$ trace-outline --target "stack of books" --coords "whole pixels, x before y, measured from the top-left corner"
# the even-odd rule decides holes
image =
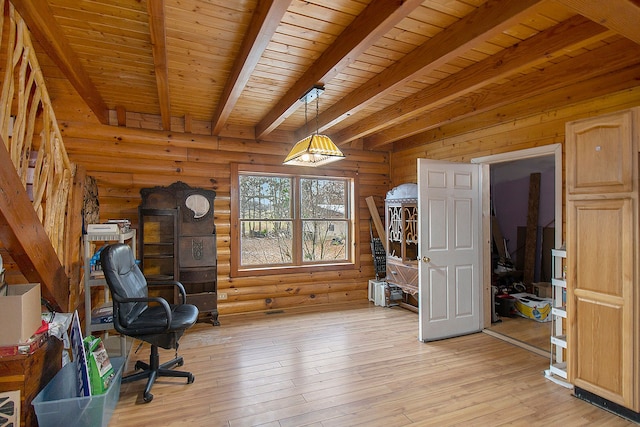
[[[91,324],[98,324],[113,323],[113,302],[106,302],[101,305],[95,308],[91,312]]]

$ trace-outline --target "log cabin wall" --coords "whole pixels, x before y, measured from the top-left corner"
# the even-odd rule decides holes
[[[417,182],[417,158],[426,158],[459,162],[469,162],[474,158],[514,151],[558,143],[562,143],[564,152],[565,122],[587,117],[595,116],[640,105],[640,88],[634,87],[560,107],[531,113],[526,111],[531,104],[535,104],[536,99],[531,99],[466,119],[456,121],[397,144],[391,155],[391,171],[390,175],[392,186],[407,182]],[[564,189],[563,191],[563,217],[565,212]],[[563,188],[565,179],[563,153]]]
[[[378,151],[363,150],[361,141],[355,141],[342,148],[347,158],[337,164],[341,169],[357,172],[358,196],[356,203],[359,218],[357,248],[359,268],[328,273],[280,274],[269,276],[230,277],[231,246],[230,241],[230,191],[231,163],[249,163],[265,165],[280,165],[293,144],[290,133],[271,132],[267,141],[258,141],[242,127],[226,126],[218,136],[211,136],[211,122],[194,120],[190,117],[171,117],[171,131],[163,131],[162,117],[114,110],[109,111],[108,124],[102,124],[54,62],[47,55],[40,55],[40,65],[47,77],[47,86],[52,94],[52,101],[58,123],[70,161],[96,180],[98,186],[100,219],[125,218],[131,221],[134,228],[138,227],[138,207],[141,200],[139,189],[181,181],[189,185],[217,191],[214,209],[217,237],[217,277],[218,293],[227,293],[229,299],[218,302],[220,315],[242,312],[281,309],[302,305],[333,303],[367,299],[368,280],[375,277],[370,247],[369,214],[366,198],[373,195],[382,216],[385,195],[389,187],[389,152],[382,149]]]
[[[220,301],[218,306],[220,314],[285,308],[302,305],[329,303],[367,299],[368,280],[375,277],[369,242],[369,212],[365,199],[369,196],[375,197],[382,213],[383,198],[389,184],[389,165],[387,152],[345,149],[346,159],[338,163],[341,169],[357,172],[359,185],[357,206],[359,218],[359,239],[356,243],[360,261],[360,269],[331,272],[231,278],[230,273],[230,196],[231,162],[270,165],[281,165],[292,143],[280,141],[263,142],[235,137],[216,137],[200,134],[208,131],[205,123],[192,122],[193,133],[184,133],[184,122],[176,119],[172,125],[173,133],[147,128],[159,128],[158,118],[127,114],[127,127],[103,125],[91,120],[83,121],[83,104],[72,97],[64,100],[59,99],[60,125],[70,159],[87,170],[87,175],[95,177],[98,185],[101,222],[111,218],[128,218],[137,229],[140,188],[171,184],[176,181],[182,181],[190,185],[216,191],[214,211],[217,234],[218,278],[218,293],[227,293],[229,299]]]
[[[69,95],[54,101],[61,129],[70,158],[98,180],[101,219],[128,218],[137,227],[137,207],[140,201],[139,188],[168,184],[180,180],[194,186],[214,189],[217,193],[215,205],[215,218],[218,234],[218,292],[227,292],[229,299],[218,303],[221,314],[260,310],[279,309],[302,304],[315,304],[366,298],[367,282],[374,274],[369,245],[368,210],[364,199],[373,195],[381,212],[386,191],[396,185],[417,181],[416,159],[422,157],[445,160],[467,162],[473,158],[556,143],[564,143],[564,125],[568,121],[640,105],[640,88],[632,87],[610,92],[600,88],[605,94],[557,108],[532,110],[533,100],[522,101],[469,118],[455,121],[426,133],[396,143],[393,153],[346,149],[347,159],[339,163],[342,168],[359,171],[359,196],[360,236],[358,244],[361,266],[359,270],[338,272],[317,278],[312,275],[291,274],[268,277],[230,278],[230,162],[279,165],[291,144],[283,139],[266,142],[245,138],[237,131],[229,130],[226,137],[208,137],[207,123],[190,122],[192,133],[184,132],[187,121],[174,118],[172,122],[173,132],[143,129],[148,128],[160,129],[159,118],[127,114],[127,127],[100,125],[79,98],[75,97],[72,90],[55,90]],[[51,79],[48,84],[68,86],[68,81]],[[112,111],[111,121],[117,123],[117,114]],[[544,102],[546,95],[538,102]]]
[[[257,80],[263,83],[265,70],[278,74],[279,86],[250,83],[245,89],[246,96],[228,103],[237,105],[234,120],[218,120],[213,126],[192,119],[215,116],[214,107],[223,104],[216,94],[226,91],[229,75],[245,58],[240,40],[255,18],[269,24],[281,19],[248,7],[229,15],[217,13],[216,6],[188,14],[180,2],[172,2],[163,10],[154,10],[152,2],[129,2],[114,9],[101,4],[87,10],[73,2],[16,2],[38,35],[41,64],[71,160],[98,179],[102,219],[125,216],[136,225],[140,188],[180,181],[216,190],[220,291],[232,290],[220,313],[365,297],[367,279],[373,276],[368,240],[368,212],[364,200],[372,194],[380,205],[388,188],[416,179],[416,157],[466,161],[474,157],[563,141],[564,123],[579,117],[637,105],[638,59],[637,7],[631,2],[616,2],[616,16],[629,17],[629,21],[613,19],[587,6],[578,9],[585,16],[575,16],[573,2],[496,2],[450,2],[449,14],[438,13],[440,2],[395,2],[405,6],[402,13],[377,7],[394,2],[371,2],[371,8],[353,12],[353,2],[337,2],[330,6],[300,2],[283,2],[268,11],[285,19],[271,31],[276,47],[294,42],[298,56],[263,47],[264,61],[257,61]],[[301,108],[290,117],[291,122],[282,128],[259,100],[275,97],[278,107],[288,104],[301,74],[306,88],[318,82],[311,66],[316,58],[332,69],[338,84],[327,83],[326,101],[335,102],[333,110],[354,121],[334,133],[337,141],[346,142],[347,159],[339,166],[359,173],[359,247],[362,269],[322,276],[323,283],[315,283],[313,276],[287,275],[234,279],[229,278],[230,162],[279,164],[292,143],[277,132],[301,132],[303,121]],[[347,68],[346,58],[357,58],[367,46],[378,52]],[[361,24],[372,22],[371,11],[381,23],[368,29],[377,36],[368,38]],[[334,54],[334,48],[355,42],[350,53]],[[363,104],[357,115],[349,105],[355,100]],[[221,43],[215,51],[226,56],[210,55],[214,40]],[[182,33],[197,37],[194,42],[185,43]],[[211,29],[228,36],[212,39]],[[208,16],[208,25],[201,25],[200,16]],[[318,31],[330,22],[331,31]],[[253,133],[267,136],[256,142]],[[323,49],[332,55],[326,62]],[[446,88],[444,98],[435,95]],[[373,100],[383,101],[373,109]]]

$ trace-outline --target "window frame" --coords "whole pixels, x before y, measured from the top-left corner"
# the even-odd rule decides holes
[[[308,168],[291,166],[274,166],[231,163],[231,189],[230,212],[231,216],[230,243],[230,277],[236,277],[299,273],[308,273],[352,269],[360,269],[360,264],[358,246],[358,216],[357,173],[333,169]],[[294,243],[292,264],[286,264],[274,266],[258,266],[244,267],[240,265],[241,260],[240,207],[240,192],[239,183],[241,175],[270,175],[284,177],[293,177],[292,200],[292,221],[294,225],[294,233],[298,234],[294,239]],[[348,181],[347,209],[350,214],[347,218],[350,246],[345,248],[347,252],[347,260],[339,261],[305,262],[302,258],[301,245],[298,249],[294,246],[301,244],[301,225],[304,220],[301,217],[300,193],[299,178],[339,179]]]

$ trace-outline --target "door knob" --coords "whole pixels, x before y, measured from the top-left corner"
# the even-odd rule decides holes
[[[423,262],[428,263],[432,260],[429,257],[425,256],[423,256],[422,259]]]

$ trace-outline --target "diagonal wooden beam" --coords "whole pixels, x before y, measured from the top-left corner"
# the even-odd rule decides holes
[[[292,0],[260,0],[254,13],[247,33],[243,40],[240,51],[233,65],[230,76],[226,83],[212,120],[212,135],[218,135],[223,128],[237,101],[250,78],[254,69],[280,23]]]
[[[550,92],[580,81],[585,81],[635,64],[640,63],[640,46],[626,39],[621,39],[611,44],[603,46],[581,55],[515,79],[500,86],[499,91],[484,89],[475,92],[472,96],[461,98],[443,108],[435,109],[405,122],[364,139],[365,149],[374,149],[407,138],[438,126],[475,115],[547,92]]]
[[[448,27],[406,55],[400,60],[343,98],[320,115],[318,121],[320,130],[326,130],[347,116],[358,112],[385,95],[418,76],[437,69],[451,60],[480,42],[487,40],[520,22],[523,16],[527,15],[544,0],[490,0],[473,12]]]
[[[42,296],[54,305],[57,310],[67,311],[69,300],[69,280],[61,263],[42,224],[37,215],[12,162],[4,141],[0,139],[0,181],[2,185],[0,189],[0,240],[20,269],[21,273],[29,282],[40,283]]]
[[[108,124],[108,110],[107,106],[70,46],[60,27],[56,21],[47,0],[12,0],[12,3],[37,41],[41,44],[48,56],[53,60],[96,116],[101,124]]]
[[[611,31],[579,15],[563,22],[494,55],[440,81],[342,130],[331,135],[332,139],[342,144],[364,137],[422,114],[426,111],[447,103],[458,97],[493,83],[524,68],[548,61],[549,56],[570,46],[574,48],[587,45],[610,35]]]
[[[640,2],[632,0],[620,0],[605,2],[601,0],[557,0],[564,6],[608,28],[633,41],[640,44]]]
[[[316,84],[325,80],[329,80],[339,73],[375,42],[383,36],[424,1],[418,0],[391,1],[387,0],[373,0],[320,56],[298,80],[285,95],[275,106],[258,124],[255,129],[255,134],[258,139],[271,132],[300,106],[299,99]]]
[[[164,5],[164,0],[147,0],[147,8],[149,16],[149,21],[150,33],[153,55],[159,105],[161,114],[162,126],[163,130],[171,130],[171,108],[168,81],[168,73],[166,41]]]

